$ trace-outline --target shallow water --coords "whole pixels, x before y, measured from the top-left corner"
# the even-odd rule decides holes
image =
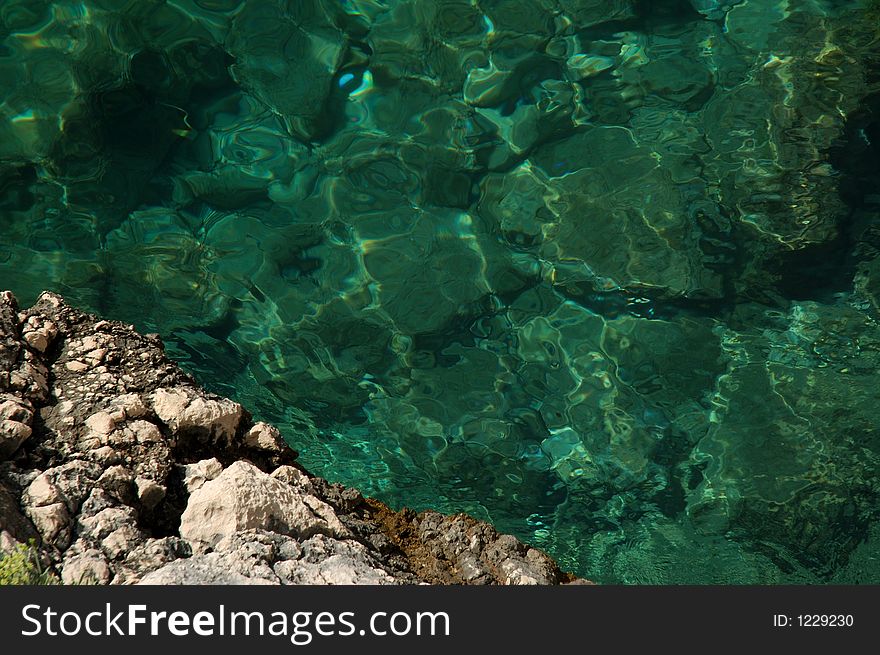
[[[163,335],[170,353],[210,389],[231,396],[281,428],[310,470],[398,506],[469,512],[548,551],[567,568],[598,581],[632,583],[880,582],[878,386],[880,239],[880,6],[866,0],[474,0],[248,0],[93,0],[54,2],[3,1],[0,13],[0,283],[27,303],[47,287],[83,307]]]

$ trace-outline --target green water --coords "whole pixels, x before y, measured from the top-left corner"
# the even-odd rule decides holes
[[[167,0],[1,1],[0,6],[0,287],[12,289],[25,305],[48,287],[82,307],[163,335],[171,355],[210,389],[235,398],[281,428],[310,470],[396,505],[469,512],[550,552],[564,567],[598,581],[633,583],[880,582],[880,383],[880,121],[880,6],[862,0]]]

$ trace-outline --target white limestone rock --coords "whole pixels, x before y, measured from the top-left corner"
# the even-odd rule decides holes
[[[201,395],[186,386],[169,389],[158,389],[152,396],[153,409],[156,414],[172,431],[205,434],[217,441],[228,443],[234,437],[243,415],[243,410],[240,404],[224,398],[213,399]]]
[[[231,562],[233,555],[221,555],[217,553],[208,554],[187,559],[176,560],[144,576],[137,584],[142,585],[279,585],[277,577],[273,580],[243,574],[235,571]]]
[[[248,462],[239,460],[227,468],[215,479],[207,482],[191,495],[186,509],[181,517],[180,534],[184,539],[214,545],[224,537],[247,529],[262,529],[303,538],[319,534],[342,538],[350,535],[330,506],[317,498],[302,493],[292,486],[273,478]]]
[[[273,426],[262,422],[258,422],[244,435],[244,442],[246,446],[259,450],[274,452],[281,452],[287,448],[279,430]]]
[[[208,481],[215,479],[223,470],[223,466],[217,458],[209,458],[193,464],[181,465],[183,470],[182,475],[185,487],[190,494],[200,488]]]
[[[22,327],[22,338],[33,349],[41,353],[45,353],[56,337],[58,333],[57,327],[52,321],[42,319],[41,317],[31,315],[24,323]]]

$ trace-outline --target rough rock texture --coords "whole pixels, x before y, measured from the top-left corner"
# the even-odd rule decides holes
[[[164,355],[159,338],[139,335],[131,326],[105,321],[71,308],[57,295],[45,292],[32,308],[20,312],[11,293],[3,292],[0,303],[0,551],[35,538],[42,553],[67,583],[120,584],[553,584],[573,581],[547,555],[464,515],[444,516],[434,512],[395,511],[350,489],[330,484],[296,466],[296,456],[273,426],[253,422],[248,412],[235,402],[206,393]]]
[[[213,480],[207,482],[191,494],[186,509],[181,518],[180,535],[189,541],[214,545],[222,539],[244,530],[266,528],[278,533],[304,538],[319,534],[340,538],[349,536],[347,530],[341,523],[331,507],[319,499],[285,482],[270,476],[246,461],[237,461],[228,467]]]

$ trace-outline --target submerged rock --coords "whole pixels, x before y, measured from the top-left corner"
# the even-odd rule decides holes
[[[22,384],[0,381],[4,423],[23,426],[5,440],[0,472],[0,549],[7,551],[33,537],[65,583],[122,584],[489,584],[557,584],[572,580],[548,556],[469,517],[393,512],[380,502],[364,499],[357,491],[329,484],[303,470],[275,427],[254,421],[238,403],[206,393],[165,357],[157,338],[141,336],[125,324],[103,321],[69,307],[59,296],[45,292],[33,307],[20,313],[9,293],[0,296],[4,353],[18,353],[6,362],[7,370],[21,370]],[[25,336],[48,325],[53,326],[46,343]],[[47,393],[31,396],[29,390],[49,379]],[[30,368],[18,369],[21,360],[33,363]]]
[[[271,418],[313,469],[398,504],[473,513],[554,552],[591,579],[683,582],[783,580],[789,570],[827,580],[877,520],[877,442],[874,436],[873,342],[880,305],[879,221],[880,75],[877,3],[859,0],[762,2],[735,0],[229,0],[48,3],[44,0],[3,0],[0,102],[0,262],[4,283],[31,302],[43,288],[63,289],[70,303],[161,332],[171,357],[219,391]],[[0,459],[30,452],[39,466],[12,478],[22,491],[44,473],[65,499],[29,509],[55,547],[89,554],[100,546],[77,541],[78,502],[95,512],[105,501],[130,505],[157,536],[142,560],[110,564],[113,581],[137,579],[142,569],[182,557],[170,539],[189,498],[239,458],[317,498],[321,495],[285,467],[286,445],[233,401],[207,395],[152,349],[142,349],[112,323],[81,330],[46,296],[35,311],[21,312],[9,298],[0,311]],[[78,475],[100,495],[83,494],[52,470],[71,458],[100,467]],[[675,547],[695,566],[645,566],[639,575],[621,573],[649,552],[665,560]],[[703,555],[720,551],[731,578],[716,574]],[[134,533],[128,524],[108,542],[114,554]],[[754,549],[771,552],[759,565],[740,567]],[[94,560],[78,553],[72,572]]]

